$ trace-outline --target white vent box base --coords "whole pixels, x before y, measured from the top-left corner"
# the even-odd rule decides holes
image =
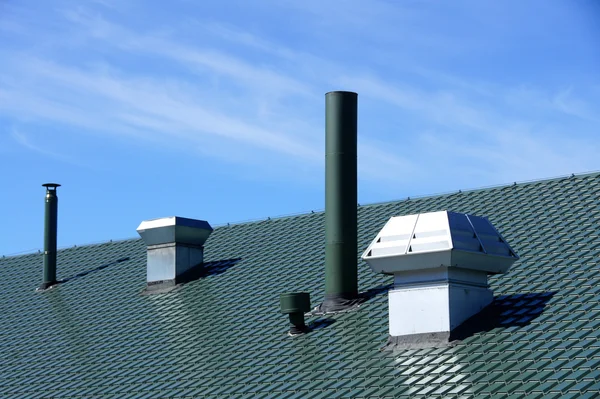
[[[430,333],[450,332],[466,320],[479,312],[493,301],[493,294],[491,290],[478,284],[473,284],[449,281],[441,281],[431,282],[427,285],[409,284],[405,286],[397,286],[389,292],[389,335],[394,336],[400,336]]]

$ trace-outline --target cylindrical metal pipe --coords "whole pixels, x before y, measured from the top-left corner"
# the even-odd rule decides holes
[[[305,313],[300,312],[296,313],[290,313],[289,316],[290,324],[290,328],[289,333],[293,335],[303,333],[307,331],[307,327],[305,323],[304,314]]]
[[[326,172],[325,203],[325,298],[321,310],[330,311],[342,310],[348,306],[348,302],[358,297],[357,265],[357,93],[340,91],[326,93]]]
[[[46,187],[45,206],[45,221],[44,244],[44,259],[43,282],[40,288],[45,289],[57,283],[56,276],[57,240],[57,214],[58,198],[56,194],[56,189],[61,185],[53,183],[42,184]]]

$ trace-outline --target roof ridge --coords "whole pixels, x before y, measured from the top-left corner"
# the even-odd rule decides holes
[[[127,241],[132,241],[142,239],[138,237],[130,237],[128,238],[114,239],[110,239],[101,241],[97,241],[80,244],[69,245],[63,246],[58,246],[57,251],[63,251],[69,249],[81,247],[90,247],[103,245],[111,243],[119,243]],[[17,257],[38,254],[42,255],[43,253],[41,248],[35,248],[8,254],[4,254],[0,255],[0,259],[12,258]]]
[[[324,283],[323,213],[233,227],[219,227],[206,243],[205,262],[191,281],[166,294],[147,296],[147,248],[142,239],[63,249],[58,255],[57,277],[66,282],[46,292],[35,291],[42,277],[42,254],[0,259],[1,300],[7,304],[0,313],[3,328],[0,349],[3,376],[0,397],[17,398],[45,396],[86,397],[107,393],[107,397],[196,396],[211,398],[238,396],[316,398],[348,396],[397,398],[457,396],[491,397],[533,392],[596,398],[599,387],[600,346],[596,345],[600,299],[595,281],[599,246],[596,238],[600,176],[593,175],[471,193],[459,194],[357,208],[360,215],[356,250],[358,291],[366,302],[357,311],[325,315],[305,314],[305,335],[290,337],[288,316],[281,313],[281,294],[303,292],[310,294],[311,309],[322,302],[326,294]],[[394,277],[375,272],[359,256],[391,216],[444,210],[470,211],[489,218],[521,258],[508,273],[488,278],[490,289],[473,281],[463,287],[491,302],[489,307],[443,336],[452,342],[435,342],[423,336],[390,340],[389,297]],[[430,313],[427,300],[411,308]],[[394,351],[393,342],[406,344],[406,349]],[[352,382],[365,375],[358,386]],[[518,373],[520,378],[503,378]]]
[[[393,200],[377,202],[360,205],[361,206],[372,206],[388,204],[406,200],[419,199],[423,199],[435,197],[443,197],[460,193],[467,193],[489,191],[511,187],[517,185],[521,186],[526,185],[536,184],[562,180],[570,178],[585,178],[600,175],[600,170],[596,171],[577,173],[573,173],[554,177],[517,181],[510,183],[499,184],[467,189],[460,189],[451,191],[420,195],[416,196],[410,196],[405,198],[401,198]]]
[[[494,185],[485,186],[477,188],[467,189],[460,189],[451,191],[405,197],[392,200],[361,204],[359,202],[358,206],[362,207],[375,206],[394,203],[402,201],[417,199],[423,199],[435,197],[442,197],[452,195],[459,193],[469,193],[483,191],[488,191],[510,187],[516,185],[527,185],[562,180],[568,178],[583,178],[600,175],[600,170],[597,171],[574,173],[547,178],[534,179]],[[266,217],[244,220],[244,221],[220,223],[213,225],[214,227],[235,226],[262,222],[272,220],[279,220],[293,217],[297,217],[324,212],[324,209],[318,209],[309,211]]]
[[[357,205],[361,207],[365,207],[376,206],[395,203],[402,201],[421,199],[425,199],[435,197],[443,197],[453,195],[460,193],[469,193],[495,190],[517,185],[526,185],[543,183],[561,180],[569,178],[585,178],[600,175],[600,170],[588,172],[575,173],[553,177],[520,181],[516,181],[512,183],[493,185],[470,189],[461,189],[452,191],[406,197],[392,200],[362,204]],[[314,210],[260,218],[228,223],[219,223],[212,226],[216,228],[230,227],[257,223],[274,220],[282,220],[295,217],[301,217],[324,212],[324,209]],[[139,239],[139,237],[132,237],[115,240],[100,241],[83,244],[60,247],[57,249],[62,250],[77,247],[86,247],[114,242],[119,242]],[[2,255],[1,258],[18,257],[38,253],[42,250],[38,248],[31,250],[27,250],[15,253]]]

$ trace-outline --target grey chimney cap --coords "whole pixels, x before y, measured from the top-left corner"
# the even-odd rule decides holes
[[[205,221],[174,216],[170,217],[149,220],[141,222],[137,229],[138,234],[142,237],[147,246],[175,243],[197,246],[202,246],[211,234],[213,230],[209,223]]]

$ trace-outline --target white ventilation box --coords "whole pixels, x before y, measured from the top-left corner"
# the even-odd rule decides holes
[[[416,337],[420,343],[424,334],[441,334],[448,339],[452,330],[492,302],[493,294],[488,285],[488,274],[505,273],[518,257],[501,235],[486,218],[453,212],[443,211],[395,217],[390,219],[361,256],[375,272],[394,275],[394,288],[389,291],[390,337]]]

